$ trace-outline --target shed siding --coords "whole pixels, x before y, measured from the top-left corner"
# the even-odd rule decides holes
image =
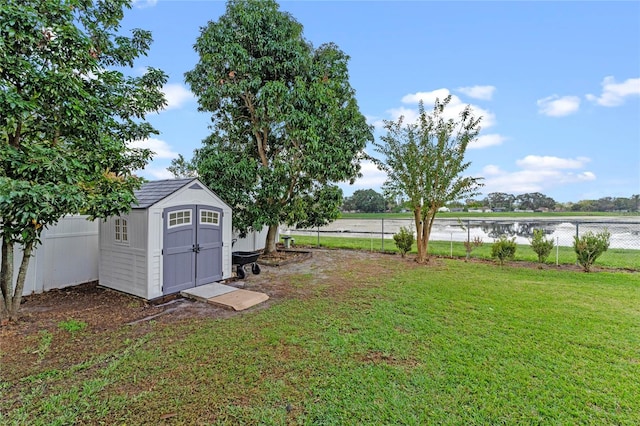
[[[145,251],[140,249],[120,249],[116,251],[104,248],[101,256],[100,271],[106,270],[110,273],[100,275],[100,284],[107,287],[145,298],[147,297],[146,280],[144,279],[146,275],[146,258]]]
[[[145,211],[138,211],[134,210],[128,215],[118,216],[127,220],[128,238],[128,244],[119,243],[114,240],[116,217],[109,218],[100,228],[100,263],[99,268],[100,284],[104,286],[141,297],[147,298],[147,243],[146,216]]]
[[[162,272],[163,263],[162,254],[162,248],[163,226],[162,209],[153,207],[148,210],[148,232],[149,262],[148,266],[149,270],[149,299],[160,297],[163,295],[162,280],[163,275]]]

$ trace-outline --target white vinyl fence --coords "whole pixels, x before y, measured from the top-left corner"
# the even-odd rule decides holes
[[[28,270],[23,295],[27,295],[98,280],[98,260],[99,256],[98,231],[98,221],[92,222],[87,220],[86,216],[66,216],[59,221],[57,225],[49,227],[42,232],[42,242],[33,253]],[[16,247],[14,258],[15,277],[22,260],[22,252],[19,246]]]

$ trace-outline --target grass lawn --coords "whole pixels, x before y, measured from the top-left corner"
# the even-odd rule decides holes
[[[147,333],[121,341],[114,349],[70,366],[59,360],[58,366],[1,384],[2,424],[224,424],[318,424],[327,425],[372,424],[640,424],[640,274],[617,272],[587,273],[506,267],[439,258],[427,267],[381,254],[377,263],[387,271],[384,275],[368,272],[366,263],[320,280],[307,273],[292,277],[291,286],[315,286],[310,296],[291,300],[223,320],[193,320],[175,325],[152,324]],[[104,337],[104,345],[122,338],[123,330]],[[80,351],[84,330],[77,330],[74,339]],[[349,287],[340,287],[339,279],[349,281]],[[11,366],[2,365],[3,377]]]
[[[640,251],[625,249],[609,249],[598,258],[595,263],[596,267],[600,266],[612,268],[625,268],[640,271]],[[383,251],[381,237],[369,238],[336,237],[321,235],[319,244],[324,247],[376,251]],[[466,251],[463,242],[429,241],[429,253],[438,256],[451,256],[461,258],[466,257]],[[558,247],[557,258],[558,264],[576,264],[576,255],[572,247]],[[515,260],[522,261],[537,262],[537,255],[532,249],[530,245],[518,245]],[[491,247],[493,242],[485,242],[482,246],[472,249],[471,258],[491,259]],[[316,247],[318,242],[317,236],[311,236],[293,235],[295,239],[295,245]],[[398,252],[393,239],[384,239],[384,251],[392,253]],[[554,249],[547,260],[548,264],[556,264],[556,249]],[[417,253],[415,242],[411,253]]]

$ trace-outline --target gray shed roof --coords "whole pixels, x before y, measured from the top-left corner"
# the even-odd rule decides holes
[[[147,182],[139,190],[133,191],[138,203],[132,206],[133,209],[145,209],[160,201],[171,194],[196,180],[196,178],[188,178],[184,179],[171,179]]]

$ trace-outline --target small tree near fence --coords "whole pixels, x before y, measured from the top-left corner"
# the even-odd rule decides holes
[[[511,240],[505,236],[501,236],[500,238],[496,240],[492,246],[492,258],[497,258],[502,267],[505,261],[514,259],[517,247],[514,236]]]
[[[471,253],[474,249],[483,245],[483,241],[481,237],[477,236],[470,240],[469,239],[464,241],[464,245],[466,253],[466,259],[467,261],[470,257]]]
[[[599,256],[608,250],[610,242],[610,234],[607,230],[595,234],[590,231],[586,233],[581,237],[575,236],[573,247],[577,255],[577,261],[583,268],[585,272],[590,272],[592,265]]]
[[[543,229],[534,229],[532,238],[530,241],[533,251],[537,254],[539,263],[545,263],[552,250],[554,246],[554,242],[553,239],[546,239]]]
[[[379,168],[387,173],[387,179],[383,187],[388,198],[406,198],[413,212],[417,237],[418,263],[425,263],[428,259],[428,242],[437,211],[449,202],[475,195],[481,185],[478,178],[463,175],[470,163],[465,161],[465,153],[469,144],[476,139],[480,130],[480,118],[474,118],[470,105],[463,109],[457,120],[451,119],[445,110],[451,99],[450,95],[442,101],[436,98],[433,113],[427,113],[422,102],[419,103],[419,115],[416,123],[405,123],[402,116],[397,122],[385,121],[386,135],[382,137],[383,143],[374,143],[375,150],[383,155],[382,159],[371,158]]]
[[[393,238],[396,246],[400,252],[401,256],[404,258],[406,254],[410,251],[414,242],[414,237],[413,233],[409,229],[405,227],[401,227],[398,233],[393,235]]]

